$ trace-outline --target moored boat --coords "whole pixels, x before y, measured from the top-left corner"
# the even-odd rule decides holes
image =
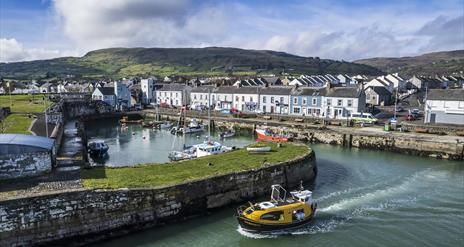
[[[165,121],[167,122],[162,122],[164,123],[159,124],[159,128],[164,129],[168,129],[172,128],[173,124],[171,122]]]
[[[292,136],[288,134],[280,134],[274,133],[271,129],[267,128],[263,129],[256,129],[255,131],[259,140],[270,141],[275,141],[286,142],[291,140],[292,138]]]
[[[141,124],[143,123],[143,119],[133,120],[129,120],[127,116],[122,117],[119,121],[120,124]]]
[[[242,206],[238,208],[236,217],[242,229],[251,232],[266,232],[290,229],[300,227],[309,223],[312,219],[316,211],[317,205],[312,199],[312,192],[308,190],[304,190],[302,187],[298,190],[290,192],[291,198],[286,198],[287,194],[286,190],[281,186],[277,184],[271,186],[272,190],[270,201],[265,201],[258,203]]]
[[[220,138],[229,138],[234,136],[235,135],[235,131],[233,130],[228,130],[226,131],[220,132],[219,135]]]
[[[102,140],[95,140],[88,143],[88,152],[92,155],[98,156],[102,156],[106,154],[109,149],[108,145]]]

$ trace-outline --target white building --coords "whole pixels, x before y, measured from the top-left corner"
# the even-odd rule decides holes
[[[155,82],[153,78],[150,78],[146,79],[141,79],[141,83],[142,99],[142,104],[148,105],[149,104],[155,101]]]
[[[259,89],[259,106],[260,110],[264,113],[268,113],[287,114],[289,113],[290,93],[292,89],[291,87],[267,87]]]
[[[424,123],[434,123],[455,124],[464,125],[464,89],[432,89],[428,91],[425,106]]]
[[[235,89],[233,89],[233,107],[238,110],[244,112],[253,112],[257,109],[259,108],[259,87],[235,87]]]
[[[406,90],[407,82],[407,80],[406,80],[401,77],[400,77],[398,73],[393,73],[395,74],[389,74],[386,76],[384,78],[392,82],[395,89],[399,89],[401,91]]]
[[[322,99],[322,103],[321,107],[323,110],[322,116],[328,118],[341,119],[345,118],[349,118],[351,113],[361,112],[365,111],[366,100],[366,96],[364,91],[362,87],[353,86],[351,87],[328,87],[325,95]]]
[[[190,94],[191,87],[181,84],[162,84],[162,86],[158,89],[157,89],[155,93],[156,95],[157,104],[158,103],[162,106],[164,105],[173,106],[177,107],[189,104],[190,102],[189,96]]]
[[[382,76],[375,78],[370,81],[366,82],[364,87],[366,88],[369,87],[384,87],[391,93],[393,92],[394,88],[394,83]]]

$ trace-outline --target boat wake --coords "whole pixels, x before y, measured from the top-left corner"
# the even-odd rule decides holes
[[[314,220],[307,226],[295,229],[278,231],[267,233],[251,233],[244,230],[240,227],[237,230],[240,234],[246,237],[259,239],[264,238],[274,238],[284,235],[293,235],[316,234],[333,232],[338,228],[348,223],[353,219],[375,219],[376,212],[387,212],[399,208],[406,207],[415,203],[422,194],[417,194],[411,195],[410,193],[416,186],[420,186],[419,179],[425,179],[435,178],[436,174],[430,168],[425,170],[417,172],[407,177],[401,182],[395,186],[386,187],[388,183],[383,182],[356,188],[351,188],[341,192],[333,192],[317,199],[318,205],[323,205],[326,201],[339,197],[339,200],[317,210]]]

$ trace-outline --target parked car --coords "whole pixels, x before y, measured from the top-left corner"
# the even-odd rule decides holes
[[[416,120],[416,117],[412,114],[408,114],[405,118],[406,121],[412,121]]]
[[[417,118],[420,114],[420,110],[416,108],[415,109],[411,109],[409,112],[410,114]]]
[[[397,124],[398,123],[397,118],[393,117],[391,118],[387,121],[391,124]]]

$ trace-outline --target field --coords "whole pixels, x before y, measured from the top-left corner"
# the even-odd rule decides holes
[[[42,94],[38,94],[34,95],[11,95],[11,102],[9,95],[0,95],[0,107],[10,107],[11,103],[11,110],[12,114],[7,117],[4,121],[0,123],[0,133],[9,133],[30,134],[29,127],[33,120],[33,118],[29,118],[28,113],[34,113],[43,112],[46,106],[48,106],[53,103],[48,100],[46,95]]]
[[[30,113],[43,112],[46,106],[50,105],[52,103],[48,100],[44,101],[44,96],[47,100],[47,96],[43,94],[37,94],[35,95],[11,95],[11,109],[12,113]],[[0,107],[10,107],[10,95],[0,95]]]
[[[153,187],[165,185],[169,185],[194,180],[211,176],[243,171],[264,166],[265,164],[283,162],[281,161],[291,160],[310,152],[309,146],[287,143],[279,147],[274,143],[269,143],[272,147],[272,151],[267,153],[248,153],[245,148],[222,154],[214,155],[186,161],[161,164],[149,164],[139,165],[135,167],[115,168],[107,168],[101,167],[81,171],[81,177],[85,188],[132,188]]]
[[[30,117],[26,114],[12,114],[6,118],[4,122],[0,123],[1,128],[1,132],[6,133],[28,134],[30,135],[31,133],[28,129],[34,118],[28,118]]]

